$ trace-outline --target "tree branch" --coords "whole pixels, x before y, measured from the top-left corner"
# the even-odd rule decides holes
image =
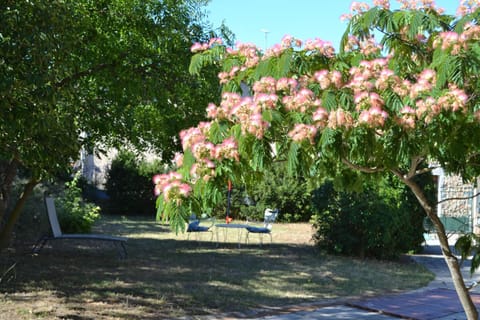
[[[119,55],[119,57],[111,62],[107,63],[103,63],[95,65],[85,70],[83,70],[66,77],[63,79],[59,81],[54,84],[54,87],[59,88],[60,88],[66,85],[71,82],[79,79],[86,76],[92,75],[98,72],[115,66],[126,57],[128,53],[124,52]]]
[[[464,197],[454,197],[443,199],[437,202],[437,205],[448,201],[457,200],[465,200],[472,199],[480,195],[480,192],[478,192],[475,194],[470,196]]]
[[[375,168],[365,167],[354,164],[345,158],[341,158],[342,162],[343,163],[350,168],[354,170],[360,171],[366,173],[372,173],[381,172],[385,170],[384,168]]]

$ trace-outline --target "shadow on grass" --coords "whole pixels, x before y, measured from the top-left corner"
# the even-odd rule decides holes
[[[360,295],[368,295],[414,288],[424,285],[431,279],[431,275],[419,266],[373,261],[359,260],[321,255],[310,245],[282,244],[248,245],[238,249],[235,242],[217,244],[209,241],[186,241],[184,235],[175,235],[166,227],[142,218],[119,219],[115,216],[103,220],[98,232],[129,236],[128,247],[129,257],[125,260],[117,260],[116,251],[109,243],[69,241],[53,242],[38,255],[26,254],[22,249],[5,257],[18,263],[15,268],[15,278],[7,283],[0,283],[0,289],[4,294],[4,299],[16,305],[31,309],[40,300],[47,304],[61,305],[48,312],[57,317],[84,319],[149,319],[172,318],[188,315],[215,314],[238,311],[245,311],[263,306],[282,306],[318,300]]]

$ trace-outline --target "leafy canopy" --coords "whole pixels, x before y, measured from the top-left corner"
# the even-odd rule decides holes
[[[326,176],[332,176],[344,186],[351,188],[359,186],[363,174],[380,174],[388,170],[415,190],[424,207],[430,211],[432,207],[412,179],[439,164],[448,172],[461,174],[466,180],[479,175],[478,141],[480,137],[478,79],[480,27],[477,22],[480,11],[475,4],[462,4],[457,17],[445,14],[428,2],[415,5],[405,3],[401,10],[390,10],[388,1],[375,1],[375,7],[354,3],[340,51],[336,53],[331,43],[318,39],[303,41],[287,36],[278,44],[264,52],[250,44],[237,44],[237,48],[229,48],[214,41],[192,49],[200,51],[192,58],[190,70],[196,74],[212,63],[222,68],[219,78],[223,87],[221,103],[208,105],[207,112],[210,121],[180,132],[183,150],[176,172],[155,177],[158,212],[169,218],[175,228],[180,228],[191,210],[199,211],[221,199],[228,179],[239,185],[251,185],[275,162],[283,163],[290,174],[301,174],[317,184]]]
[[[173,136],[183,127],[193,125],[205,116],[198,105],[214,99],[218,86],[212,79],[214,73],[208,71],[200,77],[189,75],[188,70],[191,54],[188,49],[194,42],[204,40],[211,36],[201,14],[202,1],[190,0],[130,0],[96,1],[89,0],[17,1],[6,0],[0,4],[0,18],[2,25],[0,36],[0,109],[0,158],[10,160],[15,158],[37,178],[63,171],[77,158],[81,144],[91,148],[94,144],[121,146],[128,142],[139,148],[155,148],[167,158],[179,147]]]

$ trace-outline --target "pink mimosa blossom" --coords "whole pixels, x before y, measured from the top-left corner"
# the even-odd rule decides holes
[[[181,181],[176,180],[165,186],[165,187],[162,192],[164,196],[164,200],[167,202],[173,202],[173,201],[177,203],[177,205],[181,204],[181,203],[183,199],[188,197],[192,189],[191,186],[185,183],[179,182]]]
[[[291,47],[294,40],[294,38],[290,35],[284,35],[284,36],[281,41],[281,45],[283,49],[289,48]]]
[[[221,144],[216,146],[215,149],[215,159],[219,160],[226,159],[231,159],[236,161],[240,161],[238,149],[238,145],[234,138],[232,137],[224,140]]]
[[[295,93],[291,96],[283,96],[282,102],[287,110],[305,112],[319,106],[322,102],[320,100],[316,99],[314,93],[310,89],[304,88],[299,91]]]
[[[174,156],[174,163],[175,163],[177,167],[181,167],[183,164],[184,154],[182,153],[176,152]]]
[[[214,162],[208,159],[202,159],[202,160],[192,165],[190,172],[191,177],[192,175],[193,181],[195,181],[200,178],[204,181],[206,182],[210,180],[211,178],[215,176],[215,167],[216,167]]]
[[[275,93],[276,91],[276,80],[272,77],[262,77],[260,80],[255,82],[253,86],[253,91],[256,93]]]
[[[459,111],[466,111],[465,107],[468,100],[468,95],[463,90],[456,87],[452,85],[446,93],[442,96],[438,98],[438,105],[445,110],[450,110],[454,112]]]
[[[353,1],[351,4],[350,9],[353,14],[363,13],[364,12],[370,9],[369,5],[367,4],[366,3]]]
[[[460,35],[460,42],[465,43],[472,40],[476,41],[480,40],[480,26],[476,25],[472,23],[469,23],[465,24],[463,32]]]
[[[383,48],[383,46],[375,42],[375,40],[372,36],[371,38],[361,41],[359,46],[360,48],[360,52],[365,55],[369,55],[378,54]]]
[[[221,45],[223,44],[223,40],[220,38],[211,38],[209,41],[209,46],[211,47],[215,45]]]
[[[316,39],[308,39],[305,43],[304,50],[309,51],[313,51],[313,52],[324,56],[328,58],[330,58],[334,56],[335,52],[335,50],[332,43],[331,42],[322,40],[318,38],[314,38]]]
[[[412,85],[410,81],[406,80],[403,80],[403,81],[396,84],[392,87],[393,91],[398,95],[401,97],[405,97],[409,95]]]
[[[463,17],[464,16],[468,14],[473,13],[476,9],[480,7],[480,1],[476,0],[461,0],[460,3],[459,7],[457,9],[457,13],[456,11],[457,16]]]
[[[363,123],[370,127],[376,128],[379,127],[383,127],[388,116],[387,112],[386,112],[379,107],[375,106],[367,110],[363,110],[360,115],[359,118],[359,123]]]
[[[350,35],[348,36],[348,40],[344,47],[344,50],[347,52],[352,51],[359,48],[360,43],[359,39],[356,36]]]
[[[208,49],[209,47],[209,45],[207,44],[196,43],[194,44],[193,44],[190,50],[194,53],[204,51]]]
[[[177,202],[181,201],[181,197],[186,197],[191,189],[189,185],[182,183],[182,175],[177,172],[169,172],[171,173],[155,175],[153,178],[155,185],[154,191],[157,196],[163,193],[165,201],[169,201],[176,200]]]
[[[212,157],[212,153],[214,149],[214,145],[210,142],[202,141],[194,144],[191,149],[195,158],[198,160]]]
[[[241,122],[243,122],[247,121],[251,114],[258,111],[261,107],[255,103],[252,97],[242,97],[240,101],[231,109],[230,117],[228,118],[235,122],[237,120]]]
[[[375,82],[375,87],[379,90],[384,90],[390,87],[399,81],[399,78],[395,76],[393,71],[388,69],[383,69],[378,76],[376,81]]]
[[[343,128],[347,129],[352,127],[353,123],[353,119],[351,115],[347,112],[341,108],[336,109],[338,110],[334,110],[330,112],[328,120],[328,127],[334,129],[339,128]]]
[[[341,72],[335,70],[331,72],[330,73],[330,79],[334,86],[338,89],[342,87],[343,85],[343,78]]]
[[[256,94],[254,97],[254,102],[261,106],[262,106],[263,109],[274,109],[279,98],[276,94],[266,94],[262,93],[260,94]]]
[[[255,66],[259,63],[260,59],[260,54],[259,56],[260,50],[254,44],[250,43],[237,43],[236,45],[238,49],[235,53],[246,60],[245,61],[244,65],[248,68],[254,67]]]
[[[292,78],[280,78],[277,82],[276,86],[276,90],[279,91],[283,91],[292,92],[296,90],[298,85],[298,81]]]
[[[212,123],[211,122],[207,122],[203,121],[198,123],[197,127],[204,136],[209,136]]]
[[[219,115],[218,108],[215,104],[211,103],[209,103],[207,109],[206,108],[207,113],[207,117],[211,119],[219,118],[218,117]]]
[[[389,10],[390,8],[390,1],[388,0],[373,0],[373,5],[376,6],[380,7],[386,10]]]
[[[312,144],[314,143],[314,139],[317,132],[317,128],[315,126],[303,124],[296,124],[294,128],[288,133],[288,135],[293,141],[300,142],[304,140],[309,140]]]
[[[181,131],[180,133],[180,137],[182,142],[183,150],[186,150],[192,147],[194,144],[205,140],[205,136],[201,131],[201,130],[195,127],[187,129]]]
[[[329,115],[327,110],[325,108],[321,107],[320,107],[313,113],[312,118],[312,119],[315,123],[315,124],[318,128],[322,128],[326,126],[328,122]]]
[[[324,90],[328,88],[331,84],[331,81],[329,75],[329,71],[327,70],[321,70],[316,72],[315,71],[314,77],[316,81],[320,84],[320,88]]]
[[[251,115],[251,117],[246,122],[242,123],[242,130],[244,133],[247,132],[253,135],[258,139],[262,139],[266,130],[270,125],[271,124],[263,120],[263,117],[261,113],[255,113]]]
[[[219,82],[220,84],[224,84],[228,83],[228,82],[230,79],[230,75],[226,72],[221,72],[218,74]]]
[[[267,59],[273,57],[278,57],[283,53],[285,49],[282,45],[278,44],[275,44],[275,45],[267,49],[265,52],[263,59]]]
[[[340,20],[343,22],[344,21],[348,21],[352,19],[353,15],[349,13],[350,14],[345,13],[340,16]]]
[[[415,121],[416,121],[415,117],[416,113],[414,109],[409,106],[404,106],[400,111],[400,115],[397,119],[397,123],[406,130],[414,129],[416,124]]]

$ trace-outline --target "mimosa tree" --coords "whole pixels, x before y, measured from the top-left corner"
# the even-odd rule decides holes
[[[450,249],[444,226],[437,215],[434,203],[428,200],[423,189],[414,178],[440,165],[448,173],[461,175],[465,180],[472,180],[480,174],[480,107],[479,88],[480,48],[479,3],[475,1],[462,1],[455,16],[445,14],[430,1],[399,1],[402,6],[397,10],[390,9],[388,1],[376,0],[372,8],[362,3],[352,3],[352,14],[344,16],[349,22],[338,53],[330,43],[319,39],[301,41],[286,35],[281,43],[263,52],[251,44],[238,44],[235,49],[227,48],[216,41],[196,45],[191,49],[198,52],[191,62],[191,72],[199,73],[205,65],[218,64],[224,71],[218,75],[224,88],[220,105],[209,104],[207,111],[211,121],[180,132],[184,153],[177,158],[178,171],[155,177],[158,212],[169,219],[175,229],[180,229],[192,210],[198,212],[212,206],[220,199],[227,181],[248,186],[275,162],[282,162],[290,174],[300,173],[315,183],[328,176],[343,180],[345,186],[353,185],[367,174],[377,175],[391,173],[410,188],[435,226],[443,253],[463,307],[469,319],[477,319],[478,314],[463,280],[457,259]]]

